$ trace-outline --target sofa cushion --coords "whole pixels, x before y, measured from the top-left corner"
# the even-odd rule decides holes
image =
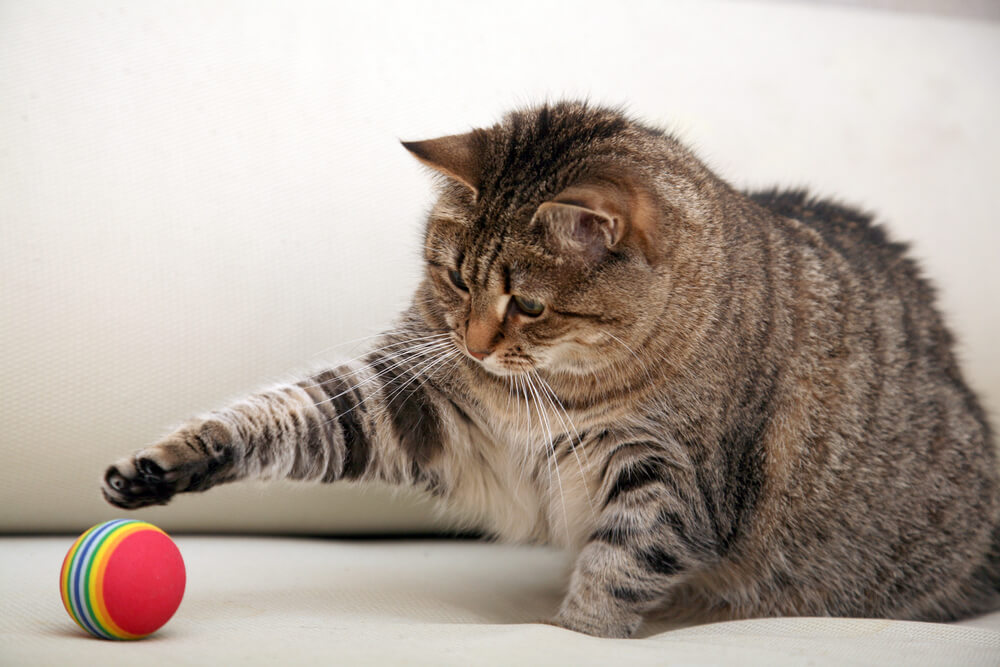
[[[655,623],[644,626],[635,640],[602,640],[536,622],[551,615],[559,604],[567,563],[561,553],[544,548],[516,547],[470,541],[415,540],[409,541],[174,536],[186,562],[188,579],[185,597],[173,620],[150,638],[132,643],[95,640],[78,628],[62,608],[57,583],[62,558],[74,537],[0,538],[0,664],[182,664],[493,665],[534,664],[837,665],[1000,665],[1000,612],[954,625],[859,619],[785,618],[724,623],[678,629]]]

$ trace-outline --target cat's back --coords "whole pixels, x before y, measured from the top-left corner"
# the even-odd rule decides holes
[[[780,218],[789,219],[817,234],[827,258],[824,266],[829,278],[851,285],[842,291],[843,308],[855,312],[853,331],[845,332],[865,339],[879,369],[900,381],[922,379],[961,390],[968,408],[984,429],[989,430],[984,411],[962,377],[954,351],[955,341],[937,306],[935,290],[909,252],[908,244],[892,239],[884,227],[874,222],[871,214],[827,199],[812,197],[804,190],[782,190],[772,189],[747,194],[752,200]],[[806,237],[790,235],[785,238],[793,245],[817,245]],[[834,278],[834,262],[840,275]],[[894,347],[898,355],[889,354]]]
[[[828,201],[810,198],[804,191],[767,190],[746,195],[770,214],[761,218],[770,228],[771,249],[765,255],[783,284],[774,289],[780,321],[787,321],[786,345],[773,347],[775,363],[781,368],[782,424],[794,423],[794,415],[802,415],[796,471],[774,488],[776,502],[794,508],[785,531],[766,532],[790,560],[823,561],[820,543],[848,545],[860,535],[877,535],[889,545],[883,552],[874,549],[849,567],[865,568],[865,561],[900,576],[884,589],[885,602],[870,601],[864,611],[913,618],[947,618],[964,610],[989,608],[994,602],[976,597],[993,586],[967,583],[996,577],[1000,571],[977,562],[990,547],[1000,505],[1000,493],[992,433],[980,403],[963,378],[954,351],[954,341],[936,305],[934,291],[903,243],[895,241],[865,213]],[[929,583],[935,569],[955,576],[949,583]],[[769,451],[781,444],[777,435],[764,445]],[[805,538],[822,525],[822,539]],[[846,607],[824,613],[858,613]],[[827,572],[847,566],[843,558]]]
[[[810,359],[822,368],[828,360],[849,386],[867,388],[856,395],[855,427],[868,446],[892,455],[902,452],[941,456],[948,452],[961,457],[975,456],[996,477],[992,430],[980,402],[963,377],[955,350],[955,341],[936,304],[935,290],[909,253],[907,244],[892,239],[882,226],[874,223],[870,214],[830,201],[811,197],[803,190],[749,193],[750,198],[776,216],[775,225],[783,230],[782,239],[788,245],[783,273],[799,286],[786,292],[790,301],[801,301],[802,283],[821,281],[834,288],[826,291],[827,298],[810,300],[812,312],[803,317],[819,336],[796,336],[801,342],[790,358]]]
[[[747,194],[751,199],[774,214],[799,221],[819,234],[826,243],[846,261],[854,272],[870,278],[880,276],[897,279],[896,287],[914,291],[910,298],[929,305],[933,300],[933,292],[927,282],[920,278],[916,263],[907,256],[908,245],[890,238],[882,226],[874,223],[872,216],[866,212],[826,199],[810,196],[806,190],[788,190],[768,189]],[[897,284],[901,280],[909,284]]]

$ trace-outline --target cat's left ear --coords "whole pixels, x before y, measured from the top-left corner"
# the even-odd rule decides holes
[[[531,224],[541,226],[562,252],[572,253],[592,263],[598,261],[608,252],[631,240],[635,243],[651,263],[654,257],[652,208],[647,198],[635,191],[604,184],[575,186],[565,190],[552,200],[541,204],[536,211]]]
[[[474,130],[468,133],[448,136],[423,141],[411,142],[401,141],[402,145],[421,162],[472,190],[477,195],[480,188],[482,143],[484,139],[484,131]]]

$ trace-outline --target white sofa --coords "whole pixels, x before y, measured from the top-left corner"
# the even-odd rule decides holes
[[[965,371],[992,414],[1000,414],[1000,278],[996,268],[1000,85],[1000,22],[988,3],[919,3],[927,14],[796,2],[647,2],[554,4],[382,3],[369,7],[318,2],[247,4],[235,1],[176,3],[53,0],[2,5],[0,20],[0,533],[0,664],[486,663],[857,664],[1000,664],[1000,613],[947,625],[856,619],[776,619],[678,629],[649,622],[634,641],[600,640],[537,624],[557,607],[568,563],[553,550],[428,537],[450,525],[425,499],[404,491],[291,485],[225,487],[136,514],[174,534],[188,565],[188,593],[176,617],[152,639],[124,644],[87,639],[61,609],[55,578],[72,537],[93,524],[122,514],[101,501],[97,481],[106,464],[186,418],[270,382],[355,354],[404,305],[420,267],[420,220],[431,200],[430,179],[398,145],[397,139],[426,138],[492,122],[508,106],[568,95],[628,106],[635,115],[674,129],[738,186],[802,185],[872,209],[923,259],[958,335]]]
[[[603,640],[537,623],[559,604],[565,561],[558,553],[546,549],[506,546],[468,541],[416,540],[402,541],[248,537],[182,536],[175,539],[187,562],[187,594],[174,618],[152,637],[131,643],[91,639],[75,626],[61,607],[56,585],[59,565],[69,542],[65,537],[0,538],[0,589],[5,594],[0,619],[0,664],[11,665],[292,665],[296,664],[397,665],[758,665],[772,667],[800,665],[996,665],[1000,649],[1000,613],[953,625],[858,619],[787,618],[734,622],[678,629],[651,622],[632,640]]]

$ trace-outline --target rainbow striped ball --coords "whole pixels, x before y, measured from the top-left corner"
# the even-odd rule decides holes
[[[150,635],[165,624],[177,609],[183,596],[186,578],[183,560],[177,547],[167,534],[154,525],[139,520],[113,520],[93,526],[79,537],[69,550],[63,562],[60,578],[60,592],[65,609],[80,627],[98,638],[124,640],[141,638]]]

